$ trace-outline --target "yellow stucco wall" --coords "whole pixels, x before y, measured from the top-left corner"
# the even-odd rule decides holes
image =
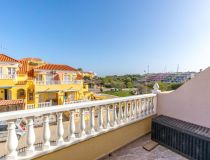
[[[45,100],[49,99],[48,97],[48,93],[54,91],[55,95],[56,93],[58,97],[58,104],[63,104],[64,100],[64,95],[67,89],[68,90],[73,90],[75,93],[75,99],[73,100],[78,100],[83,99],[85,98],[84,93],[84,92],[88,92],[88,87],[84,87],[82,80],[81,83],[77,84],[58,84],[52,85],[54,84],[48,85],[39,85],[35,83],[35,80],[29,80],[27,73],[23,74],[22,72],[20,75],[19,73],[15,79],[0,79],[0,99],[5,99],[4,89],[8,89],[10,93],[10,96],[12,100],[17,99],[17,92],[20,88],[25,90],[25,100],[26,104],[35,104],[35,106],[38,106],[39,100],[39,94],[41,93],[45,93]],[[10,67],[15,68],[16,72],[19,70],[18,63],[11,64],[9,63],[0,63],[0,67],[2,68],[2,74],[7,75],[8,75],[8,67]],[[69,76],[69,80],[72,81],[76,80],[77,74],[76,72],[71,72],[65,73],[61,71],[57,73],[59,74],[60,80],[63,80],[63,76],[65,75]],[[37,74],[41,74],[42,76],[42,81],[46,81],[46,74],[49,72],[43,71],[35,71],[35,78]],[[28,81],[25,85],[19,85],[18,82]],[[43,62],[36,61],[38,62],[35,63],[38,63],[43,64]],[[32,97],[33,94],[33,99],[32,101],[29,97]],[[31,92],[30,96],[29,95]]]
[[[65,160],[94,160],[104,156],[118,149],[127,144],[148,133],[151,131],[151,121],[152,117],[150,117],[145,119],[131,124],[118,129],[114,130],[84,141],[65,148],[53,152],[40,157],[36,158],[36,160],[60,160],[58,159]]]

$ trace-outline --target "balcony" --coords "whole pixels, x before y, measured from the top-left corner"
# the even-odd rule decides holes
[[[144,95],[121,98],[106,100],[78,103],[61,106],[55,106],[44,108],[25,110],[17,112],[13,112],[3,113],[0,116],[0,121],[7,121],[8,125],[8,137],[7,142],[5,145],[7,149],[3,152],[6,158],[11,159],[29,159],[41,156],[41,155],[55,151],[84,141],[89,139],[118,129],[129,125],[137,123],[155,115],[156,111],[156,94],[147,94],[149,95]],[[17,118],[22,118],[27,121],[27,125],[26,136],[22,138],[18,141],[15,126],[15,119],[19,119]],[[34,117],[38,116],[43,118],[43,125],[39,127],[34,123]],[[49,125],[49,115],[57,115],[57,124]],[[63,122],[63,116],[68,113],[70,115],[68,120]],[[79,111],[79,117],[74,117],[78,109]],[[2,146],[4,143],[1,143]]]
[[[156,128],[157,136],[164,141],[175,137],[173,129],[178,129],[172,126],[181,126],[185,123],[189,123],[187,130],[194,130],[195,132],[195,137],[199,138],[205,135],[203,139],[207,141],[201,145],[200,141],[187,141],[193,138],[187,138],[186,132],[183,134],[177,134],[176,138],[168,142],[173,146],[179,146],[183,152],[189,153],[189,155],[173,149],[178,153],[190,159],[203,160],[209,160],[210,147],[205,147],[210,145],[210,126],[209,122],[210,108],[209,94],[210,86],[210,68],[208,68],[176,90],[171,92],[163,92],[159,91],[158,83],[154,85],[153,93],[149,94],[95,101],[77,103],[26,110],[2,113],[0,113],[0,121],[5,122],[8,126],[8,130],[6,142],[0,142],[0,154],[2,158],[11,159],[36,159],[43,160],[45,159],[56,160],[60,158],[77,160],[108,159],[151,159],[165,158],[172,159],[185,159],[170,150],[171,148],[161,143],[157,148],[150,152],[143,150],[142,146],[150,140],[148,133],[154,135],[152,123],[158,114],[178,119],[175,124],[167,123],[172,130]],[[21,136],[16,124],[16,119],[23,120],[27,127],[22,126]],[[176,141],[177,138],[185,138],[186,141]],[[159,122],[164,126],[163,120]],[[196,126],[195,131],[191,126]],[[172,133],[167,137],[166,133]]]
[[[51,80],[49,81],[35,81],[35,84],[38,85],[59,85],[74,84],[82,84],[82,81],[80,80],[67,81],[59,80]]]
[[[17,76],[16,74],[12,74],[14,75],[10,74],[12,75],[8,74],[0,74],[0,80],[16,80]]]

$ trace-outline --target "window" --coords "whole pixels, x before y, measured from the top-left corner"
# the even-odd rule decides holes
[[[64,75],[64,81],[70,81],[70,76],[68,75]]]
[[[42,81],[42,75],[40,74],[39,73],[36,77],[36,81]]]
[[[34,99],[34,95],[33,92],[29,92],[31,93],[28,93],[28,100],[33,100]]]
[[[53,75],[51,74],[47,74],[46,77],[46,81],[49,82],[53,80]]]
[[[0,68],[0,75],[4,74],[3,73],[3,70],[1,66]]]
[[[13,68],[9,67],[8,70],[8,75],[15,75],[16,73],[16,72],[15,68]]]

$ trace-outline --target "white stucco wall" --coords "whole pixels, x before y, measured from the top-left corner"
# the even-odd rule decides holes
[[[176,90],[170,93],[162,93],[158,94],[158,114],[162,114],[189,122],[204,126],[210,128],[210,67],[205,70],[197,75],[196,76],[196,77],[186,83]]]

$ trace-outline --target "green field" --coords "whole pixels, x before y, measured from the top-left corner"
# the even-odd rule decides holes
[[[108,94],[121,97],[131,96],[132,95],[130,91],[106,91],[102,93],[107,94]]]

